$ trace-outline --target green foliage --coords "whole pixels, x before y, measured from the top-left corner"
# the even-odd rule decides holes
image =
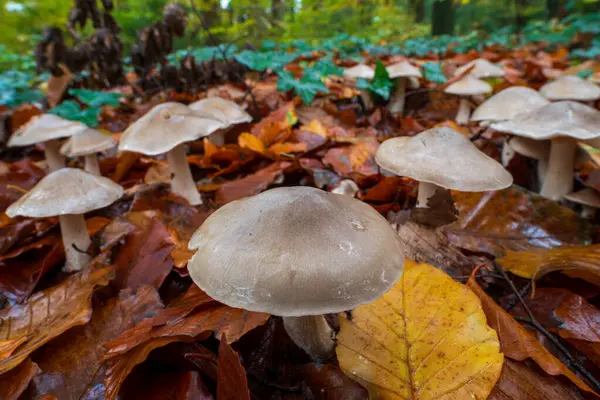
[[[45,97],[39,90],[31,89],[31,87],[35,82],[35,78],[31,73],[19,71],[7,71],[0,74],[0,105],[6,105],[10,107],[15,107],[23,103],[30,103],[40,101]]]
[[[249,51],[247,50],[235,55],[235,59],[249,68],[256,71],[262,71],[269,69],[276,71],[281,69],[296,58],[296,55],[287,53],[277,52],[270,52],[262,53],[254,51]]]
[[[375,74],[373,80],[369,81],[365,79],[357,79],[357,88],[367,90],[376,94],[386,100],[388,100],[391,94],[391,91],[394,87],[394,82],[390,78],[388,73],[384,65],[378,59],[375,70]]]
[[[437,83],[445,83],[447,80],[441,69],[441,63],[433,62],[427,62],[422,65],[422,73],[424,78],[430,81]]]
[[[318,91],[325,93],[329,91],[328,90],[325,84],[318,78],[313,75],[309,75],[305,74],[300,80],[296,80],[293,74],[287,71],[281,70],[277,72],[278,74],[278,78],[277,87],[278,91],[286,91],[293,90],[302,100],[308,106],[314,99]]]
[[[80,101],[84,104],[91,107],[100,107],[104,105],[109,105],[114,107],[118,107],[120,105],[119,101],[121,94],[85,89],[70,89],[69,94],[73,95]]]
[[[98,127],[98,120],[102,109],[95,107],[90,107],[83,110],[78,103],[72,100],[68,100],[63,102],[48,112],[69,120],[82,122],[88,126],[94,128]]]

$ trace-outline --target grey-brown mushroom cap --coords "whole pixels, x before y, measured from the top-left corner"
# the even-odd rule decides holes
[[[471,121],[500,121],[510,119],[521,113],[531,111],[544,106],[550,103],[546,98],[536,91],[530,88],[521,86],[514,86],[506,89],[492,96],[475,109],[471,117]]]
[[[491,124],[491,128],[498,131],[504,132],[539,140],[551,139],[556,137],[565,136],[580,140],[593,139],[600,136],[600,111],[580,103],[573,101],[563,101],[550,104],[526,113],[519,114],[511,120]]]
[[[462,191],[475,192],[504,189],[513,183],[513,176],[497,162],[480,151],[464,136],[449,128],[441,127],[430,129],[412,137],[402,137],[389,139],[382,143],[375,156],[378,165],[400,176],[406,176],[421,182],[432,183],[444,188]]]
[[[155,106],[150,111],[127,128],[120,139],[119,151],[130,151],[142,153],[148,155],[156,155],[168,152],[180,144],[198,139],[209,135],[225,126],[223,122],[215,119],[201,112],[191,110],[188,106],[178,103],[170,102]]]
[[[565,199],[581,205],[597,208],[600,208],[600,195],[597,191],[592,188],[586,188],[579,191],[571,193],[565,196]]]
[[[345,69],[343,73],[344,77],[349,78],[361,78],[370,80],[374,78],[375,73],[374,69],[364,64],[359,64],[353,67]]]
[[[471,75],[466,75],[461,79],[449,85],[444,91],[451,94],[467,96],[484,94],[491,93],[493,89],[490,84],[475,77]]]
[[[34,116],[29,122],[18,129],[10,138],[7,145],[10,147],[28,146],[54,139],[58,139],[75,135],[89,128],[86,125],[79,122],[67,120],[54,114],[43,114],[38,116]]]
[[[67,141],[63,145],[60,150],[61,154],[70,157],[78,157],[103,152],[108,150],[116,146],[117,142],[110,133],[104,133],[94,129],[89,128],[84,131],[73,136]]]
[[[501,77],[505,76],[506,72],[501,68],[491,63],[485,59],[479,58],[468,63],[460,67],[455,71],[454,76],[458,76],[462,74],[466,71],[472,66],[475,65],[475,67],[468,73],[477,78],[486,78]]]
[[[94,175],[79,169],[71,168],[62,168],[51,173],[38,182],[31,190],[7,208],[6,213],[9,217],[22,216],[37,218],[48,217],[70,214],[81,214],[105,207],[113,203],[123,195],[123,188],[118,184],[107,178]]]
[[[188,106],[194,111],[198,111],[211,116],[219,120],[229,126],[242,123],[251,122],[253,118],[237,104],[233,102],[216,96],[212,96],[198,101],[191,104]]]
[[[396,63],[386,67],[386,69],[391,79],[403,77],[410,77],[421,78],[422,75],[419,69],[415,67],[407,61],[401,61],[403,62]]]
[[[540,88],[540,93],[550,100],[565,100],[588,101],[596,100],[600,98],[600,88],[593,83],[585,80],[575,75],[566,75],[546,84]]]
[[[403,247],[395,231],[383,217],[367,204],[348,196],[343,196],[308,187],[290,187],[269,190],[258,195],[229,203],[212,214],[195,233],[190,242],[190,249],[198,249],[188,264],[189,273],[195,283],[213,298],[230,306],[282,316],[302,316],[341,312],[374,301],[392,287],[402,274],[404,263]]]

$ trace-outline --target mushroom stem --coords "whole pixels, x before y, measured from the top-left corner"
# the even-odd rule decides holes
[[[197,205],[202,204],[202,200],[192,176],[191,170],[187,160],[185,148],[185,144],[180,144],[168,152],[167,155],[168,164],[171,175],[171,188],[172,192],[184,198],[192,205]]]
[[[393,114],[402,114],[404,109],[405,101],[406,87],[407,79],[403,77],[400,77],[395,80],[396,88],[388,104],[388,110]]]
[[[209,136],[209,139],[215,146],[220,147],[224,146],[225,142],[225,136],[227,131],[224,129],[220,129],[213,133]]]
[[[583,205],[582,208],[581,217],[585,219],[592,219],[595,217],[596,213],[596,208],[591,206]]]
[[[92,174],[96,175],[101,176],[100,168],[96,153],[92,153],[94,154],[85,155],[84,158],[84,170]]]
[[[456,122],[459,124],[464,125],[468,123],[469,122],[470,114],[470,103],[468,99],[463,97],[460,100],[459,108],[458,112],[456,116]]]
[[[334,332],[322,315],[317,315],[313,316],[291,317],[284,317],[283,319],[285,330],[294,342],[314,359],[323,361],[333,357],[335,348]]]
[[[50,172],[58,170],[66,166],[65,162],[65,158],[60,154],[60,149],[61,145],[58,139],[52,139],[44,142],[44,153],[48,168]]]
[[[576,141],[570,138],[558,137],[551,140],[551,150],[545,177],[542,185],[541,194],[542,196],[552,200],[558,201],[565,195],[573,191],[573,171],[576,149]]]
[[[84,253],[91,244],[91,240],[88,234],[86,222],[82,214],[68,214],[59,216],[59,220],[63,243],[65,251],[66,259],[64,270],[68,272],[80,271],[90,263],[91,258],[88,254]]]
[[[362,100],[364,106],[366,110],[371,110],[374,106],[374,104],[370,93],[365,89],[360,89],[360,96]]]
[[[548,161],[546,158],[542,159],[537,160],[537,173],[539,182],[544,182],[548,166]]]
[[[417,205],[416,207],[421,208],[428,208],[428,202],[429,198],[433,196],[438,189],[443,189],[438,186],[432,183],[424,182],[419,182],[418,190]]]

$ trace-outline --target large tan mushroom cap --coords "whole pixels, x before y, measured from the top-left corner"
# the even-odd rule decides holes
[[[467,75],[458,81],[451,84],[444,90],[447,93],[458,95],[467,96],[481,95],[484,94],[491,93],[493,89],[488,83],[477,78],[471,75]]]
[[[118,150],[138,152],[148,155],[155,155],[167,152],[180,144],[207,136],[224,126],[223,122],[214,119],[201,112],[191,110],[188,106],[179,103],[169,102],[154,107],[144,116],[128,127],[121,137]]]
[[[8,142],[8,147],[16,147],[33,145],[54,139],[69,137],[89,129],[86,125],[79,122],[67,120],[56,115],[52,114],[44,114],[34,117],[26,124],[18,129],[12,136]]]
[[[474,65],[476,66],[468,73],[477,78],[486,78],[501,77],[505,76],[506,72],[501,68],[495,65],[484,59],[480,58],[472,61],[460,67],[455,71],[454,76],[457,76],[462,74]]]
[[[213,298],[230,306],[287,317],[337,313],[372,301],[384,294],[399,278],[403,270],[404,258],[403,248],[396,233],[387,221],[370,206],[349,196],[343,196],[308,187],[291,187],[270,190],[258,195],[229,203],[212,214],[196,232],[190,242],[190,249],[199,249],[188,265],[190,275],[196,284]]]
[[[422,76],[420,70],[415,67],[407,61],[403,61],[386,67],[386,69],[391,79],[403,77],[408,77],[421,78]]]
[[[540,93],[550,100],[564,100],[587,101],[596,100],[600,98],[600,87],[575,75],[570,75],[568,76],[563,76],[551,82],[546,84],[540,88]]]
[[[345,69],[343,73],[344,77],[349,78],[361,78],[370,80],[374,78],[375,71],[370,67],[363,64],[359,64],[353,67]]]
[[[79,169],[69,168],[62,168],[47,175],[34,186],[30,191],[8,207],[6,213],[9,217],[22,216],[38,218],[74,214],[81,214],[108,206],[120,198],[123,194],[123,188],[109,179],[91,174]]]
[[[500,121],[510,119],[520,113],[531,111],[544,106],[550,103],[548,100],[536,91],[527,87],[518,86],[508,88],[498,93],[491,97],[479,106],[473,113],[471,120],[476,121]]]
[[[103,152],[109,150],[117,145],[117,141],[108,133],[103,133],[97,130],[89,128],[84,131],[73,136],[66,142],[63,145],[60,150],[61,154],[71,157],[78,157]]]
[[[213,96],[215,97],[210,97],[200,100],[189,105],[190,109],[209,115],[229,126],[242,123],[251,122],[253,118],[237,104],[219,97]]]
[[[441,127],[427,130],[413,137],[402,137],[386,140],[379,148],[376,154],[376,161],[381,167],[401,176],[406,176],[421,182],[431,183],[444,188],[462,191],[476,192],[502,189],[511,185],[513,181],[512,175],[497,162],[480,151],[464,136],[449,128]]]
[[[562,101],[549,104],[545,106],[527,113],[520,114],[511,120],[492,124],[490,128],[500,131],[539,140],[549,139],[562,136],[570,137],[581,140],[592,139],[600,136],[600,112],[586,105],[573,101]]]

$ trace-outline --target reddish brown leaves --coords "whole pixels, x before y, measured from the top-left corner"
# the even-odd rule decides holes
[[[217,400],[250,400],[250,393],[248,388],[248,384],[244,367],[242,366],[238,355],[227,342],[224,333],[220,341],[217,371]]]
[[[252,135],[256,136],[267,147],[272,145],[272,144],[285,141],[291,133],[291,127],[297,123],[297,117],[295,113],[294,103],[288,103],[254,125],[251,131]]]
[[[329,165],[340,175],[345,177],[349,176],[353,173],[358,173],[364,175],[373,175],[378,173],[378,167],[375,161],[374,156],[379,146],[378,140],[373,137],[365,137],[358,139],[355,143],[348,146],[332,148],[325,155],[323,159],[324,163]]]
[[[41,371],[37,364],[32,362],[29,358],[12,370],[0,376],[0,399],[7,400],[17,400],[20,396],[27,388],[32,379],[41,372]]]
[[[4,174],[0,174],[0,210],[3,211],[11,204],[17,200],[30,189],[45,175],[44,171],[35,165],[30,158],[26,158],[11,165],[9,172]]]

